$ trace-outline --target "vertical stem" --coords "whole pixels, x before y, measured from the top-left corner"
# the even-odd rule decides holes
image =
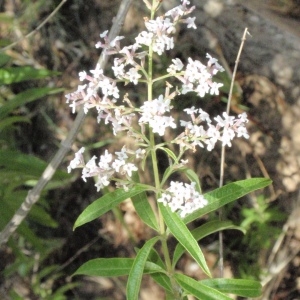
[[[229,92],[227,106],[226,112],[229,114],[231,103],[233,88],[238,65],[243,47],[246,39],[246,34],[248,33],[249,35],[248,28],[245,28],[238,54],[235,63],[233,74],[231,80],[230,90]],[[223,234],[221,230],[219,233],[219,265],[220,277],[223,277],[224,269],[223,260],[224,260],[223,239]],[[224,175],[225,153],[225,147],[226,146],[222,145],[221,154],[220,175],[220,180],[219,187],[222,187],[224,183]],[[219,220],[222,220],[223,216],[223,208],[219,209]]]
[[[161,213],[158,208],[159,220],[160,234],[162,238],[161,240],[162,246],[162,250],[164,257],[167,269],[170,275],[173,273],[172,265],[168,247],[167,242],[166,230],[164,221]],[[151,150],[151,156],[153,171],[154,180],[156,189],[159,191],[161,187],[160,178],[158,167],[158,163],[155,145],[155,139],[154,134],[151,128],[149,128],[149,138]],[[153,101],[153,50],[152,45],[150,45],[148,55],[148,77],[147,86],[148,96],[147,94],[148,101]],[[174,300],[181,299],[178,291],[176,282],[171,277],[171,281],[173,288],[173,292]],[[158,0],[152,0],[151,20],[155,17],[155,12],[157,5],[154,3]],[[160,193],[157,193],[157,199],[160,195]]]

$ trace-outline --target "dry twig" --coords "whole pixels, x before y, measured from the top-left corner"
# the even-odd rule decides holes
[[[235,63],[234,70],[232,75],[230,88],[228,97],[227,108],[226,112],[229,114],[230,109],[233,90],[237,69],[242,51],[246,37],[247,34],[249,34],[248,29],[249,28],[245,28],[241,43],[237,57]],[[223,277],[224,269],[223,239],[223,234],[221,230],[219,233],[219,263],[220,277]],[[225,147],[226,146],[222,145],[221,153],[220,174],[220,178],[219,187],[222,187],[224,182],[224,175],[225,153]],[[222,220],[222,209],[220,209],[219,212],[219,219]]]

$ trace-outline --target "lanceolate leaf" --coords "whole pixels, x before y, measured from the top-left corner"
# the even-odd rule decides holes
[[[93,259],[85,263],[77,269],[73,276],[76,275],[101,276],[106,277],[112,277],[128,275],[129,274],[134,263],[134,258],[99,258],[97,259]],[[148,274],[150,273],[165,272],[161,267],[154,263],[150,262],[146,262],[144,272]]]
[[[31,80],[44,78],[50,76],[57,75],[60,73],[58,72],[51,71],[44,69],[36,69],[29,66],[24,66],[20,67],[9,67],[0,69],[0,84],[9,84],[14,83]]]
[[[34,178],[39,177],[47,166],[47,163],[38,158],[31,155],[24,154],[20,152],[11,150],[6,150],[0,149],[0,167],[9,171],[15,171],[19,173],[19,176],[23,176],[23,174],[32,176]],[[54,180],[64,180],[72,177],[66,172],[58,170],[54,176]]]
[[[164,153],[165,151],[167,155],[173,159],[173,161],[177,161],[177,158],[173,151],[168,148],[164,147],[157,147],[157,149],[160,149],[164,151]]]
[[[151,250],[148,256],[148,261],[152,262],[160,266],[161,268],[166,269],[165,263],[163,261],[161,257],[158,252],[154,249],[151,249]]]
[[[5,120],[0,121],[0,131],[1,131],[7,127],[11,127],[14,123],[19,123],[23,122],[30,123],[31,121],[28,117],[14,116],[12,117],[7,117],[3,119]]]
[[[232,300],[231,298],[225,295],[217,290],[210,287],[206,286],[199,281],[197,281],[189,277],[182,274],[175,274],[175,279],[182,288],[189,294],[193,295],[198,298],[196,299],[205,300]]]
[[[159,207],[163,216],[164,220],[170,231],[179,242],[188,252],[192,256],[202,269],[208,276],[211,276],[209,269],[206,263],[205,258],[197,242],[189,230],[183,222],[181,218],[175,213],[171,212],[170,208],[165,206],[161,203],[159,203]]]
[[[196,184],[196,189],[200,194],[201,192],[202,194],[201,187],[198,175],[191,169],[185,168],[181,170],[184,172],[191,182],[195,182]]]
[[[160,273],[151,273],[150,276],[161,286],[166,290],[173,292],[173,290],[171,282],[169,276],[168,276],[162,272],[158,272]],[[165,265],[161,258],[155,249],[151,249],[151,250],[148,257],[148,261],[152,262],[158,265],[163,269],[166,269]],[[147,269],[147,264],[146,267]]]
[[[214,190],[203,195],[208,200],[208,204],[204,207],[195,211],[187,216],[183,219],[186,224],[212,211],[214,211],[227,204],[238,199],[239,198],[249,193],[267,186],[273,182],[269,179],[263,178],[253,178],[251,179],[243,180],[228,184],[225,186]]]
[[[148,258],[148,256],[155,243],[159,240],[158,236],[151,239],[145,243],[143,247],[139,250],[135,259],[131,270],[129,274],[126,291],[127,299],[133,300],[137,300],[143,275],[146,262]]]
[[[80,275],[97,276],[110,277],[128,275],[130,271],[134,261],[134,259],[130,258],[99,258],[90,260],[79,267],[73,275]]]
[[[143,221],[143,222],[156,231],[159,231],[158,226],[156,218],[152,208],[145,192],[143,192],[131,198],[136,211],[139,216]]]
[[[259,297],[261,294],[261,284],[258,282],[253,280],[237,279],[230,279],[218,278],[216,279],[212,279],[202,280],[201,283],[206,286],[211,287],[220,291],[224,293],[229,293],[244,297]]]
[[[149,186],[140,184],[136,184],[136,185],[127,191],[120,189],[114,191],[106,194],[102,197],[96,200],[91,204],[87,207],[84,210],[79,216],[76,221],[74,225],[74,229],[95,219],[99,217],[123,201],[138,194],[152,188]]]
[[[165,274],[161,272],[159,273],[154,273],[149,275],[153,278],[153,280],[167,291],[173,292],[173,288],[169,277]]]
[[[233,225],[231,221],[220,221],[216,220],[207,223],[191,231],[192,234],[194,238],[198,241],[207,236],[211,234],[222,230],[231,229],[239,230],[243,232],[245,231],[240,227]],[[184,252],[185,251],[184,247],[180,244],[178,244],[175,249],[173,256],[172,266],[173,265],[174,267]]]
[[[42,87],[40,88],[36,88],[28,89],[25,91],[17,94],[17,95],[10,99],[1,106],[0,115],[0,119],[2,119],[14,110],[19,107],[26,104],[39,99],[47,95],[52,94],[58,93],[63,91],[63,89],[59,88],[46,87]]]
[[[152,208],[149,202],[146,192],[142,192],[133,197],[132,195],[131,199],[136,211],[139,216],[143,221],[143,222],[156,231],[160,230],[159,229],[159,228],[156,217]],[[135,182],[139,182],[138,172],[134,172],[132,178]]]
[[[162,178],[161,183],[162,187],[164,185],[171,174],[175,172],[174,168],[172,167],[174,166],[169,166],[165,171]]]

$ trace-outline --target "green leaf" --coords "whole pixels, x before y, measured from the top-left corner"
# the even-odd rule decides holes
[[[128,275],[130,271],[134,261],[134,259],[128,258],[99,258],[93,259],[88,261],[78,268],[72,276],[77,275],[100,276],[108,277]]]
[[[146,262],[149,254],[151,250],[160,237],[159,238],[158,236],[151,239],[145,243],[143,247],[139,250],[135,259],[131,270],[129,274],[126,290],[127,299],[132,300],[137,300],[143,275]]]
[[[17,229],[17,232],[24,237],[25,237],[26,241],[28,242],[39,251],[42,253],[44,250],[44,246],[43,246],[41,238],[36,235],[28,226],[25,222],[22,222]]]
[[[148,257],[148,261],[156,264],[160,266],[161,268],[166,270],[166,268],[165,264],[162,259],[161,257],[155,249],[151,249],[151,250]]]
[[[44,69],[36,69],[29,66],[22,66],[20,67],[9,67],[0,69],[0,84],[8,84],[31,80],[44,78],[53,75],[57,75],[61,73],[57,72],[51,71]]]
[[[196,219],[199,218],[208,213],[214,211],[227,204],[238,199],[239,198],[249,193],[267,186],[273,182],[269,179],[263,178],[251,178],[253,179],[248,179],[234,182],[226,185],[226,186],[219,188],[205,194],[204,195],[205,199],[207,199],[208,203],[205,207],[201,208],[190,214],[183,219],[186,224],[191,222]]]
[[[8,190],[2,195],[2,199],[0,201],[0,220],[1,218],[0,225],[0,229],[6,225],[6,222],[11,219],[15,212],[21,205],[26,197],[29,191],[18,189],[20,190],[12,191]],[[42,206],[37,202],[31,209],[28,215],[29,219],[46,227],[56,228],[59,225]]]
[[[33,206],[29,213],[29,215],[32,221],[34,221],[46,227],[58,228],[58,224],[45,209],[36,204],[36,205]],[[25,199],[24,197],[23,199]]]
[[[161,182],[161,186],[163,186],[171,174],[179,170],[178,168],[174,168],[174,166],[171,162],[170,165],[165,171],[162,178]],[[175,154],[169,149],[161,146],[156,148],[162,150],[167,153],[168,157],[168,158],[172,158],[174,162],[177,162],[177,158]]]
[[[91,221],[99,217],[123,201],[147,190],[152,189],[152,187],[146,185],[140,184],[136,184],[135,186],[126,191],[122,189],[118,189],[112,192],[106,194],[102,197],[96,200],[87,207],[84,210],[79,216],[76,221],[74,225],[73,230],[78,227]]]
[[[167,168],[166,169],[163,175],[161,182],[161,186],[163,186],[172,173],[176,172],[175,171],[173,166],[172,165]]]
[[[137,213],[143,222],[156,231],[159,231],[159,228],[156,217],[150,204],[148,198],[146,194],[146,192],[141,192],[140,194],[131,197],[132,201],[133,204]],[[133,181],[137,182],[138,184],[140,181],[137,172],[134,172],[132,177]]]
[[[6,64],[11,60],[11,57],[3,53],[0,53],[0,67],[2,67]],[[1,21],[1,12],[0,14],[0,23]]]
[[[188,177],[191,182],[195,182],[196,184],[196,189],[201,195],[202,193],[201,185],[200,183],[198,175],[191,169],[187,168],[183,168],[183,169],[180,170],[183,171],[184,175],[185,173],[187,177]]]
[[[28,179],[29,175],[35,178],[39,178],[43,171],[44,171],[48,164],[42,160],[34,156],[21,153],[21,152],[9,150],[0,150],[0,167],[6,168],[10,171],[17,171],[21,177],[23,173]],[[53,180],[58,180],[69,179],[72,177],[68,173],[60,170],[59,170],[54,174]]]
[[[208,276],[211,276],[208,266],[207,266],[205,258],[197,242],[191,233],[182,220],[177,214],[172,212],[169,207],[165,207],[162,203],[159,203],[159,207],[164,219],[164,220],[170,231],[179,242],[188,252],[192,256],[202,269]]]
[[[173,161],[177,161],[177,157],[174,153],[173,151],[168,148],[164,147],[157,147],[157,149],[159,149],[165,152],[166,152],[167,155],[173,159]]]
[[[182,274],[175,274],[174,276],[179,285],[189,294],[191,294],[201,300],[232,300],[232,299],[220,292],[210,287],[203,285],[202,283]]]
[[[150,274],[150,275],[155,282],[167,291],[173,292],[173,289],[169,276],[161,272],[162,273],[156,273]]]
[[[40,88],[36,88],[28,89],[25,91],[17,94],[17,95],[10,99],[1,106],[0,115],[0,119],[2,119],[17,108],[22,106],[26,104],[37,100],[47,95],[52,94],[58,93],[63,91],[63,89],[59,88],[46,87],[42,87]]]
[[[231,229],[239,230],[245,233],[244,229],[238,226],[232,225],[234,224],[230,221],[221,221],[215,220],[207,223],[191,231],[191,233],[195,239],[197,241],[198,241],[207,236],[213,233],[224,230]],[[172,264],[174,268],[176,264],[184,252],[185,251],[184,247],[180,244],[178,244],[175,249],[173,256],[173,259]]]
[[[58,299],[64,300],[68,298],[64,296],[64,293],[70,290],[74,290],[75,287],[80,286],[80,284],[79,282],[75,282],[73,283],[64,283],[64,285],[59,288],[53,293],[51,295],[47,296],[47,300],[60,300]],[[62,298],[59,298],[60,297]]]
[[[129,274],[134,262],[134,258],[99,258],[93,259],[88,261],[78,268],[72,276],[77,275],[99,276],[108,277],[114,277],[127,275]],[[144,273],[150,274],[160,272],[166,272],[161,267],[154,263],[146,261]]]
[[[158,272],[160,273],[151,273],[150,276],[161,286],[166,290],[173,292],[173,290],[171,282],[169,276],[168,276],[162,272]],[[148,257],[148,261],[149,261],[156,264],[162,268],[164,270],[166,269],[165,265],[160,256],[155,249],[151,249],[150,253]],[[147,264],[146,267],[147,269]]]
[[[224,293],[228,293],[237,295],[243,297],[258,297],[261,295],[261,291],[262,287],[260,283],[256,281],[252,280],[240,279],[230,279],[218,278],[216,279],[212,279],[202,280],[201,283],[206,286],[216,289]]]
[[[157,231],[159,230],[158,224],[155,215],[151,206],[148,200],[147,196],[145,192],[142,193],[132,197],[132,201],[136,211],[139,216],[145,224],[146,224],[153,229]]]
[[[28,117],[14,116],[12,117],[8,117],[1,121],[0,122],[0,131],[4,130],[6,127],[10,127],[15,123],[19,123],[23,122],[30,123],[31,121]]]

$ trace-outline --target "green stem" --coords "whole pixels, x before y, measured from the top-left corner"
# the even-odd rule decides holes
[[[170,276],[171,282],[173,289],[174,300],[180,300],[181,298],[178,292],[178,286],[173,278],[172,274],[174,273],[172,266],[171,260],[167,243],[167,238],[166,229],[163,217],[159,209],[158,210],[160,231],[162,246],[162,250],[164,257],[166,265],[167,270]],[[149,137],[151,153],[151,157],[154,177],[155,186],[158,191],[161,189],[160,176],[159,177],[158,163],[155,144],[155,139],[154,134],[151,128],[149,128]],[[148,102],[153,100],[153,50],[152,45],[149,46],[148,65],[148,78],[147,82],[148,98]],[[155,2],[158,0],[153,0],[152,2],[151,19],[153,19],[155,14]],[[160,193],[158,193],[156,198],[160,198]]]

